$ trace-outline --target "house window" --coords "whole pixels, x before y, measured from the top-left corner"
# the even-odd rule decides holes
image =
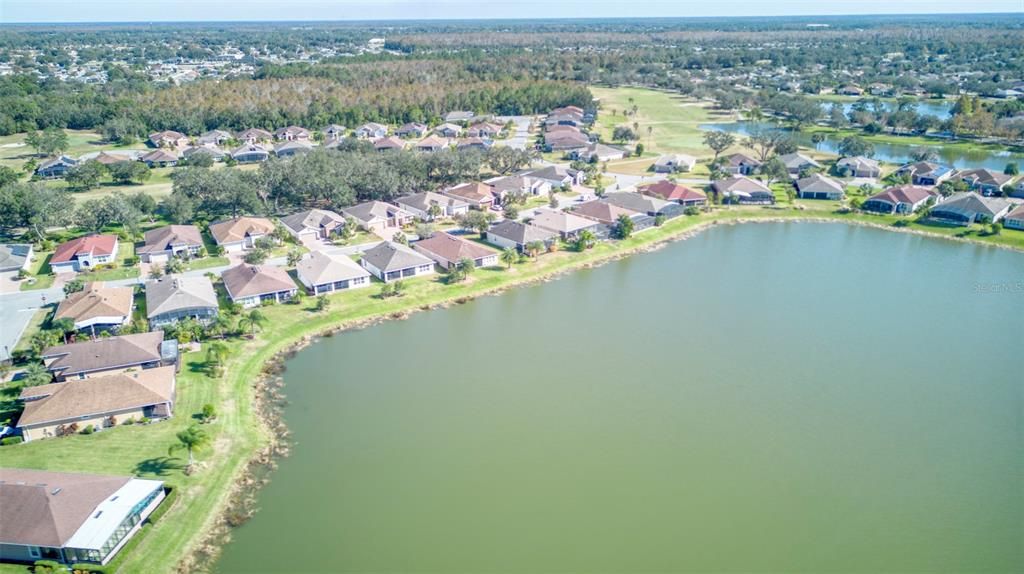
[[[41,557],[41,553],[39,547],[33,546],[29,546],[28,549],[29,554],[32,558],[36,558],[37,559]]]

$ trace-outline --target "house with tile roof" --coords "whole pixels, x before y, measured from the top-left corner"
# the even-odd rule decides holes
[[[62,243],[55,250],[50,260],[50,267],[55,274],[81,271],[94,268],[99,265],[116,263],[119,246],[119,241],[117,235],[105,234],[84,236]]]

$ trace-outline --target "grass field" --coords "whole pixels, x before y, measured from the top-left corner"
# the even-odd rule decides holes
[[[145,149],[145,143],[139,143],[128,146],[120,146],[102,142],[102,138],[99,133],[89,130],[69,130],[63,130],[67,133],[69,146],[65,154],[76,158],[86,153],[117,149]],[[18,170],[30,159],[34,156],[35,150],[23,144],[26,133],[20,133],[7,136],[0,136],[0,165],[5,165]],[[41,159],[37,157],[37,162]]]
[[[665,92],[647,89],[626,87],[612,88],[592,87],[592,92],[600,101],[600,112],[595,127],[605,141],[611,141],[612,132],[616,126],[626,126],[632,128],[634,123],[638,124],[637,134],[648,152],[656,154],[675,152],[686,153],[699,157],[711,155],[702,143],[703,133],[698,126],[703,123],[735,120],[733,115],[712,110],[709,103],[696,100]],[[634,116],[631,111],[635,104],[637,111]]]

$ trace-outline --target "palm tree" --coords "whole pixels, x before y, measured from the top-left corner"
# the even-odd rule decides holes
[[[188,466],[191,467],[194,463],[194,452],[203,449],[210,441],[210,436],[202,429],[197,425],[191,425],[186,429],[179,432],[175,435],[179,442],[170,447],[168,451],[168,456],[173,455],[177,450],[185,449],[188,454]]]
[[[224,362],[228,356],[229,352],[228,346],[223,342],[219,341],[215,341],[210,343],[207,347],[206,359],[208,363],[215,364],[218,371],[222,367]]]
[[[251,338],[257,331],[261,330],[267,319],[258,309],[254,309],[244,316],[239,321],[239,328],[244,331],[249,330]]]
[[[51,324],[52,329],[60,332],[64,342],[66,345],[68,342],[67,334],[75,331],[75,325],[73,320],[67,317],[55,320]]]
[[[507,247],[501,252],[500,256],[500,260],[507,265],[507,268],[510,269],[515,262],[518,261],[519,255],[515,248]]]
[[[581,251],[586,249],[590,249],[594,244],[596,240],[596,237],[592,231],[586,229],[581,231],[577,239],[578,246],[579,246]]]
[[[221,315],[217,315],[205,327],[207,337],[222,338],[231,328],[231,321],[225,316]]]
[[[540,241],[533,241],[528,243],[525,247],[527,252],[531,258],[535,257],[545,250],[544,242]]]
[[[52,375],[43,363],[32,363],[23,371],[20,380],[21,384],[25,387],[34,387],[52,382]]]

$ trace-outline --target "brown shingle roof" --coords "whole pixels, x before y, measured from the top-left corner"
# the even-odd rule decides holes
[[[273,223],[269,219],[254,217],[239,217],[209,224],[210,233],[218,244],[231,243],[243,240],[246,236],[257,235],[267,235],[273,232],[275,228]]]
[[[128,317],[132,311],[133,297],[134,291],[132,287],[107,287],[97,283],[89,283],[84,290],[70,295],[59,304],[55,313],[54,319],[68,318],[76,322],[85,321],[100,317]]]
[[[98,339],[91,341],[54,346],[43,351],[41,355],[50,370],[65,376],[80,373],[94,372],[123,367],[130,367],[161,360],[161,345],[164,339],[162,331],[151,332]]]
[[[50,392],[48,396],[26,402],[24,411],[18,422],[19,427],[47,424],[54,424],[77,419],[84,416],[104,416],[108,413],[166,403],[172,400],[175,385],[174,366],[155,368],[102,376],[84,380],[74,380],[46,385]],[[26,389],[22,396],[38,397],[40,390]]]
[[[51,472],[36,470],[7,468],[0,470],[0,507],[4,516],[0,523],[0,543],[50,547],[61,547],[68,541],[101,503],[130,481],[131,477],[123,477]]]
[[[435,255],[449,262],[457,262],[465,257],[474,260],[494,255],[496,251],[483,246],[449,234],[444,232],[436,232],[429,238],[416,242],[413,247],[418,250]]]
[[[236,299],[297,289],[297,286],[285,270],[279,267],[271,266],[259,266],[242,264],[224,271],[222,275],[224,285],[232,299]]]
[[[447,195],[459,198],[472,204],[484,203],[493,201],[493,196],[490,185],[478,182],[464,184],[451,188],[444,192]]]
[[[155,252],[170,251],[172,246],[180,246],[184,245],[201,247],[203,243],[199,229],[193,225],[167,225],[147,231],[144,236],[144,245],[137,249],[138,254]]]
[[[572,212],[579,215],[605,223],[615,223],[620,215],[625,215],[629,217],[637,215],[637,212],[600,200],[593,200],[575,206]]]

